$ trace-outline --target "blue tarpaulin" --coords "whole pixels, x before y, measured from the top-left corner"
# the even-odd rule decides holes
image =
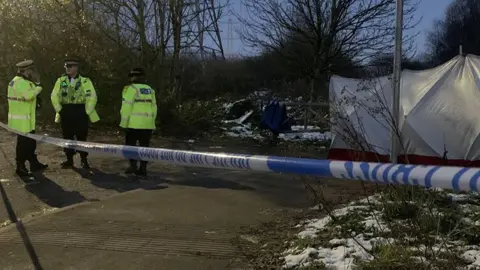
[[[288,118],[285,105],[277,101],[271,101],[266,106],[263,113],[261,122],[260,127],[265,129],[266,128],[270,129],[273,133],[280,133],[284,130],[291,130],[290,120],[287,122]]]

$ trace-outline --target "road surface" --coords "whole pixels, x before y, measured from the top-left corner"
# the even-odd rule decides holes
[[[149,168],[151,175],[147,180],[133,181],[120,173],[127,167],[127,161],[117,158],[91,156],[92,172],[80,169],[64,170],[59,165],[65,156],[59,147],[43,144],[38,146],[39,159],[51,166],[40,177],[39,183],[26,185],[13,174],[15,136],[5,131],[0,131],[1,144],[0,163],[1,183],[17,217],[23,221],[28,238],[31,242],[40,263],[44,269],[248,269],[254,268],[240,251],[259,244],[252,236],[244,235],[246,227],[261,227],[269,223],[290,219],[312,206],[311,196],[298,176],[170,166],[151,163]],[[0,207],[0,222],[4,226],[0,230],[0,252],[5,255],[0,257],[0,269],[34,269],[25,247],[25,241],[20,237],[19,228],[8,224],[9,218],[5,207]],[[329,201],[342,201],[362,193],[363,189],[359,183],[340,180],[324,180],[322,184],[324,193]],[[94,136],[91,141],[121,144],[121,136]],[[194,149],[201,151],[229,150],[216,147],[202,146]],[[154,147],[168,147],[160,141],[154,141]],[[233,152],[254,150],[231,147]],[[238,246],[238,238],[247,240]],[[179,143],[176,148],[186,146]]]

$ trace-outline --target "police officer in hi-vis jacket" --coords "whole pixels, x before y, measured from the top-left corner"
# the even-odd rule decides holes
[[[89,122],[95,123],[100,120],[98,115],[95,109],[97,101],[97,97],[95,89],[91,80],[79,74],[79,60],[74,57],[65,60],[64,65],[66,73],[57,79],[53,90],[51,94],[51,101],[56,113],[55,122],[60,123],[64,139],[83,141],[87,140],[89,126]],[[76,150],[65,148],[66,160],[60,165],[64,168],[69,168],[74,166],[73,159]],[[81,165],[85,170],[90,168],[87,158],[88,152],[79,151],[81,159]]]
[[[42,90],[39,80],[40,79],[33,60],[26,60],[21,62],[17,63],[17,74],[9,84],[7,97],[8,101],[8,126],[12,129],[24,133],[35,133],[36,125],[36,112],[38,96]],[[16,174],[22,177],[28,177],[32,176],[31,172],[37,172],[45,169],[49,166],[39,162],[35,153],[36,149],[36,141],[28,137],[18,134],[16,148]],[[25,165],[25,161],[29,161],[30,167],[30,172]]]
[[[153,131],[156,127],[155,123],[157,114],[157,106],[155,92],[145,81],[145,71],[141,68],[133,68],[128,75],[130,83],[124,87],[122,95],[121,119],[120,126],[125,129],[125,145],[136,146],[138,141],[139,146],[145,147],[149,147]],[[140,166],[138,167],[137,160],[130,160],[130,165],[125,172],[127,174],[135,173],[136,175],[143,176],[147,174],[147,161],[140,161]]]

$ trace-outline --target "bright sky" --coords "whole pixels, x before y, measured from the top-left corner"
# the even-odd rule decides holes
[[[422,20],[413,31],[418,32],[417,41],[417,50],[419,54],[425,52],[426,33],[432,28],[433,24],[436,19],[442,19],[446,9],[453,0],[420,0],[419,7],[415,15],[418,18],[422,18]],[[222,36],[224,47],[228,55],[229,54],[234,54],[245,53],[245,49],[235,30],[241,27],[234,15],[228,15],[221,22]],[[240,14],[243,14],[245,8],[241,6],[241,0],[230,0],[231,9]],[[232,21],[231,26],[233,34],[229,37],[228,33],[229,25],[229,18]],[[232,52],[229,52],[229,43],[230,43]]]

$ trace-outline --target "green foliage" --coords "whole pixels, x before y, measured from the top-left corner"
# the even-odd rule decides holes
[[[209,102],[219,97],[228,95],[234,99],[244,98],[260,88],[267,88],[282,97],[309,96],[313,91],[316,97],[328,97],[327,75],[357,76],[362,69],[356,66],[352,54],[339,47],[331,56],[323,50],[332,49],[325,45],[322,35],[313,41],[296,42],[290,37],[281,48],[269,50],[258,56],[246,58],[225,60],[219,52],[224,49],[206,48],[205,58],[201,61],[197,53],[197,43],[191,41],[199,34],[182,26],[195,20],[183,1],[140,1],[112,0],[63,0],[59,1],[43,0],[18,0],[0,2],[0,86],[4,89],[15,74],[15,63],[26,58],[31,58],[36,61],[44,90],[41,95],[43,105],[38,114],[38,124],[53,123],[54,111],[50,103],[50,93],[55,81],[63,72],[63,58],[72,54],[79,56],[82,62],[81,73],[92,79],[99,98],[97,107],[101,120],[98,125],[114,127],[118,125],[122,90],[127,81],[127,70],[139,66],[145,68],[149,84],[156,90],[159,107],[159,127],[161,133],[188,136],[198,136],[217,132],[218,116],[217,108]],[[0,120],[5,121],[7,106],[3,106],[0,112]],[[302,30],[308,37],[315,33],[310,28]],[[1,91],[0,98],[6,104],[5,91]],[[214,24],[210,22],[209,29],[214,28]],[[216,10],[219,16],[223,13]],[[322,54],[321,59],[315,56]],[[201,105],[195,103],[201,101]]]
[[[357,263],[356,269],[367,270],[375,270],[379,269],[392,270],[405,270],[412,269],[410,270],[431,269],[425,265],[415,261],[411,257],[415,254],[402,246],[386,244],[387,245],[382,245],[374,246],[371,252],[375,259],[371,261],[361,261]]]
[[[172,135],[189,138],[206,136],[217,131],[220,118],[219,112],[221,111],[218,105],[212,102],[206,102],[188,101],[179,106],[175,106],[175,104],[167,100],[159,104],[159,114],[157,118],[159,121],[159,128],[160,134],[170,136]]]
[[[319,244],[319,242],[317,238],[306,237],[304,238],[299,238],[294,240],[293,245],[299,249],[301,250],[305,249],[309,247],[314,247]]]
[[[443,192],[422,189],[418,187],[399,187],[394,189],[391,189],[383,195],[382,207],[383,217],[387,222],[391,222],[395,228],[394,232],[409,232],[409,234],[415,236],[426,244],[432,244],[437,240],[429,236],[433,235],[437,235],[441,237],[464,241],[469,244],[476,245],[480,242],[480,238],[474,227],[470,226],[463,220],[464,214],[461,203],[454,202]],[[395,222],[399,220],[404,220],[409,222],[399,222]],[[468,203],[478,204],[473,201]]]
[[[417,218],[417,217],[419,213],[419,207],[416,205],[411,203],[405,202],[403,203],[395,203],[387,204],[384,210],[385,218],[385,219],[389,221],[396,220],[400,220],[412,218],[413,219]]]
[[[323,262],[313,262],[307,266],[303,266],[298,268],[298,270],[328,270],[328,269]]]
[[[135,36],[146,35],[148,31],[162,31],[164,36],[171,34],[171,29],[161,29],[156,25],[146,25],[143,34],[140,27],[141,13],[129,14],[146,7],[136,6],[117,14],[114,8],[131,5],[127,2],[106,0],[96,1],[57,1],[41,0],[35,1],[19,0],[0,3],[0,23],[1,31],[0,46],[4,48],[0,54],[0,86],[4,89],[15,74],[15,63],[26,58],[30,58],[36,61],[44,90],[41,94],[42,107],[38,112],[38,123],[53,123],[54,111],[50,101],[50,94],[56,79],[64,72],[63,61],[65,56],[73,54],[79,56],[82,62],[80,72],[85,76],[91,78],[97,91],[98,99],[97,110],[102,120],[96,125],[117,126],[119,122],[122,90],[128,81],[127,74],[132,67],[142,66],[147,70],[147,82],[156,90],[159,109],[159,128],[163,134],[182,134],[186,136],[202,135],[209,131],[214,132],[217,122],[217,108],[209,101],[215,97],[231,92],[237,94],[247,93],[253,86],[251,82],[252,73],[248,71],[244,61],[224,61],[211,58],[202,64],[194,57],[175,57],[167,52],[163,45],[149,40],[149,50],[137,50],[145,44],[136,40]],[[176,1],[160,7],[166,18],[171,11],[167,5],[173,5]],[[2,121],[6,120],[7,106],[2,106],[0,117]],[[121,22],[132,20],[138,29],[131,29],[132,26]],[[162,16],[150,9],[145,16]],[[0,99],[6,104],[5,90],[1,92]],[[162,34],[156,32],[159,39]],[[203,102],[197,104],[198,99]]]

